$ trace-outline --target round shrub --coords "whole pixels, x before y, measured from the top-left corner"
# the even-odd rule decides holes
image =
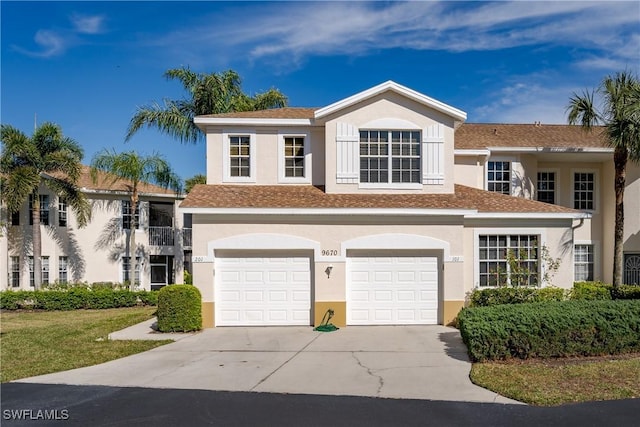
[[[158,299],[157,322],[158,330],[162,332],[187,332],[200,330],[202,326],[201,301],[201,295],[199,291],[195,286],[189,285],[170,285],[162,288],[158,293]]]

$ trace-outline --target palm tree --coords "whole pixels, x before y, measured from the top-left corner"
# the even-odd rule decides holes
[[[244,93],[241,88],[241,79],[235,71],[229,70],[219,73],[196,73],[186,67],[167,70],[164,75],[166,79],[178,79],[188,93],[188,98],[177,100],[164,99],[163,104],[156,103],[138,108],[130,122],[125,139],[129,140],[134,134],[144,126],[157,128],[161,132],[169,135],[184,143],[195,143],[202,139],[202,134],[193,121],[194,117],[198,115],[212,114],[241,111],[250,111],[282,107],[287,106],[287,97],[277,90],[273,88],[265,92],[250,96]]]
[[[185,182],[185,191],[188,195],[195,185],[200,184],[206,184],[206,176],[203,174],[197,174],[190,178],[186,179]]]
[[[586,91],[581,95],[574,93],[567,108],[569,124],[580,124],[585,131],[592,131],[595,125],[603,125],[606,141],[614,150],[614,162],[615,174],[614,181],[615,199],[614,255],[613,270],[613,286],[619,286],[622,282],[624,208],[623,204],[626,173],[626,167],[628,160],[640,162],[640,82],[636,76],[628,72],[621,72],[613,76],[606,76],[596,90]],[[595,100],[596,93],[601,97],[601,105],[596,107]]]
[[[90,174],[93,182],[97,184],[99,172],[104,172],[106,182],[112,184],[119,181],[124,181],[129,191],[132,216],[131,224],[128,231],[129,235],[129,269],[128,274],[131,290],[135,286],[134,275],[137,264],[135,253],[136,244],[135,237],[135,231],[138,226],[138,216],[134,214],[138,211],[139,197],[139,187],[145,183],[154,183],[164,188],[171,188],[178,192],[182,191],[179,177],[174,173],[170,166],[158,153],[150,156],[140,156],[134,151],[118,153],[113,150],[104,149],[92,158]]]
[[[91,219],[91,208],[85,196],[76,185],[81,174],[83,151],[77,142],[65,136],[58,125],[48,122],[36,128],[31,139],[19,130],[9,125],[2,125],[0,132],[3,150],[0,160],[0,172],[3,178],[2,199],[10,212],[17,212],[31,196],[32,202],[32,245],[34,284],[36,290],[40,288],[41,280],[41,250],[40,185],[44,185],[60,198],[65,199],[75,214],[79,227],[84,227]]]

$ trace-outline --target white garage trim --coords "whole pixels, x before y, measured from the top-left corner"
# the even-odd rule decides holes
[[[443,250],[444,262],[450,261],[450,246],[449,242],[426,236],[412,234],[392,233],[387,234],[370,235],[345,241],[341,245],[341,253],[343,258],[346,258],[346,251],[355,249],[372,250],[378,249],[383,250]]]
[[[218,257],[216,263],[215,286],[214,292],[216,304],[215,315],[215,325],[223,326],[311,325],[311,264],[309,255],[284,254],[280,251],[256,251],[249,253],[230,252]]]
[[[437,324],[439,311],[439,266],[438,257],[418,255],[412,256],[350,256],[347,260],[347,325],[387,325],[410,324]]]
[[[252,233],[250,234],[237,235],[208,242],[208,255],[213,255],[215,260],[217,250],[312,250],[316,256],[320,253],[320,243],[316,241],[296,236],[276,233]]]

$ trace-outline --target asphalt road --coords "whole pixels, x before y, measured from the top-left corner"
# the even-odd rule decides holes
[[[5,383],[0,386],[2,415],[1,426],[43,426],[47,425],[118,426],[316,426],[328,427],[349,426],[553,426],[637,426],[640,412],[640,399],[589,403],[547,408],[518,405],[356,397],[186,390],[15,383]]]

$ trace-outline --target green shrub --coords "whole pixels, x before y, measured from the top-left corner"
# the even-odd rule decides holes
[[[640,285],[621,285],[617,287],[610,287],[611,297],[614,299],[640,299]]]
[[[560,301],[564,299],[565,295],[565,291],[561,288],[553,287],[538,288],[534,287],[496,287],[498,288],[475,289],[469,294],[470,307],[477,307],[490,306],[504,304],[513,304],[537,302],[552,301]]]
[[[71,287],[66,290],[15,291],[6,291],[0,292],[0,309],[6,310],[29,309],[35,309],[51,311],[58,310],[97,309],[128,307],[139,305],[157,305],[157,297],[154,292],[140,291],[136,292],[122,289],[113,289],[106,287],[99,287],[95,289],[91,289],[84,287]]]
[[[191,274],[186,270],[184,270],[183,277],[184,284],[193,284],[193,279],[192,274]]]
[[[158,329],[162,332],[186,332],[200,330],[202,327],[201,302],[201,295],[199,291],[195,286],[189,285],[170,285],[162,288],[158,291],[158,309],[157,313],[158,323]]]
[[[458,314],[458,323],[463,340],[467,346],[471,359],[477,361],[513,358],[584,356],[640,351],[640,300],[614,301],[592,300],[594,301],[555,301],[543,303],[502,305],[490,307],[465,308]]]
[[[575,300],[607,300],[612,299],[610,290],[612,286],[601,282],[575,282],[569,294],[569,298]]]

